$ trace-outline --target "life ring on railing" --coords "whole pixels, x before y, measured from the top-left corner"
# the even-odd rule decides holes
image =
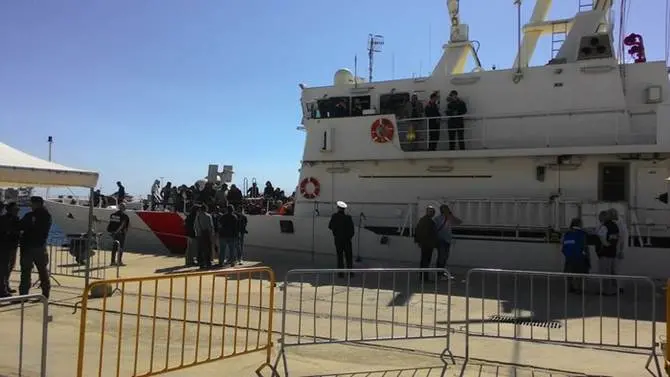
[[[299,187],[300,188],[300,192],[303,197],[307,199],[313,199],[319,196],[320,190],[320,185],[319,181],[315,178],[311,177],[307,177],[302,180]]]
[[[377,143],[385,143],[389,142],[393,139],[394,133],[394,126],[392,121],[387,118],[379,118],[372,123],[371,130],[371,136],[373,141]]]

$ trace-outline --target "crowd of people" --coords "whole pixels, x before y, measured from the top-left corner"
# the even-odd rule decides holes
[[[295,196],[295,191],[288,197],[280,187],[274,187],[271,182],[267,181],[262,192],[255,181],[244,193],[236,184],[229,185],[225,183],[216,184],[212,182],[199,181],[190,186],[184,184],[177,186],[168,181],[163,187],[158,179],[153,182],[149,199],[143,202],[143,209],[154,211],[169,211],[189,213],[194,205],[198,203],[204,204],[211,209],[217,208],[224,209],[230,204],[237,208],[240,207],[245,213],[254,215],[270,213],[274,214],[289,215],[293,214],[293,207]],[[126,193],[124,185],[119,181],[117,185],[117,190],[114,194],[107,196],[101,194],[100,190],[95,190],[93,198],[95,207],[106,207],[112,203],[118,203],[127,202],[130,198]]]
[[[188,215],[185,220],[185,230],[188,238],[185,266],[198,266],[202,269],[208,269],[214,267],[213,260],[218,259],[217,267],[242,265],[244,256],[244,239],[247,232],[247,219],[240,206],[236,207],[230,204],[223,208],[219,206],[210,207],[205,203],[197,203],[192,206]]]
[[[294,193],[288,198],[280,187],[275,188],[268,180],[262,193],[255,182],[244,192],[235,184],[228,185],[227,183],[216,184],[212,182],[199,181],[189,187],[185,185],[175,186],[169,181],[162,188],[160,180],[155,180],[152,186],[150,200],[145,209],[177,211],[188,213],[193,205],[197,203],[205,204],[210,208],[216,207],[225,208],[229,205],[237,207],[242,206],[246,213],[256,214],[263,210],[262,204],[265,204],[266,210],[276,210],[287,202],[292,201]]]

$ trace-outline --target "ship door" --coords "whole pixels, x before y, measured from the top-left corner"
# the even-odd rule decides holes
[[[638,220],[644,224],[667,224],[667,211],[670,207],[669,205],[664,203],[658,199],[661,195],[667,193],[668,189],[667,183],[665,179],[668,177],[668,169],[659,167],[638,168],[636,186],[636,201],[634,209],[638,217]]]
[[[604,163],[599,165],[599,185],[598,200],[604,202],[629,202],[628,191],[629,193],[629,165],[626,163]]]

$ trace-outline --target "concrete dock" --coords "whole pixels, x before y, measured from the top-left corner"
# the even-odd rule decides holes
[[[645,285],[626,287],[621,296],[603,298],[594,294],[567,296],[556,283],[539,279],[535,283],[503,281],[503,292],[497,292],[495,279],[474,277],[470,293],[482,291],[467,305],[465,297],[465,270],[453,267],[450,300],[447,282],[423,283],[412,273],[383,274],[369,273],[343,278],[327,275],[304,274],[288,276],[288,284],[283,284],[288,270],[299,268],[312,269],[332,268],[335,258],[316,257],[295,252],[248,248],[245,267],[268,266],[277,274],[274,286],[262,272],[232,276],[225,269],[183,279],[174,274],[196,270],[183,268],[183,258],[127,253],[120,277],[161,276],[162,281],[128,282],[107,298],[90,298],[86,313],[83,376],[142,376],[170,368],[165,376],[253,376],[266,359],[265,349],[270,338],[272,363],[277,359],[282,331],[282,305],[286,294],[285,337],[287,362],[291,376],[329,377],[460,376],[500,376],[643,376],[650,352],[625,348],[649,348],[665,334],[663,291],[650,292]],[[81,300],[84,279],[77,277],[55,276],[60,285],[53,281],[49,309],[47,376],[76,377],[82,310],[72,311]],[[0,376],[18,376],[19,352],[22,352],[21,376],[39,376],[42,309],[39,303],[26,303],[22,318],[20,304],[0,306],[0,337]],[[470,332],[488,336],[470,336],[469,360],[464,369],[466,313],[470,313]],[[357,268],[413,267],[366,260],[356,264]],[[657,333],[653,341],[651,319],[652,301],[656,306]],[[448,347],[454,359],[446,358],[446,371],[439,355]],[[585,344],[620,345],[605,350]],[[527,320],[490,320],[513,315]],[[274,309],[270,310],[270,291],[273,289]],[[13,287],[18,286],[18,273],[13,273]],[[263,376],[272,376],[270,367],[261,371]],[[271,318],[273,323],[269,338],[266,330]],[[106,273],[108,279],[115,275],[111,266]],[[506,289],[514,284],[515,298]],[[280,360],[279,375],[286,376]],[[19,346],[23,324],[23,348]],[[656,372],[653,360],[649,368]]]

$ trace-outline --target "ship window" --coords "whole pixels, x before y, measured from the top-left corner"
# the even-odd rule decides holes
[[[350,97],[333,97],[324,99],[317,101],[318,105],[319,118],[329,118],[346,117],[350,116]]]
[[[316,102],[308,102],[303,105],[303,115],[305,119],[312,119],[319,118],[319,111],[318,106]]]
[[[399,118],[403,118],[404,116],[405,105],[409,102],[410,98],[410,93],[405,92],[401,93],[385,94],[380,96],[380,114],[395,114]]]
[[[351,114],[353,116],[362,116],[364,110],[369,110],[371,107],[371,99],[369,95],[364,96],[358,96],[352,97]]]

